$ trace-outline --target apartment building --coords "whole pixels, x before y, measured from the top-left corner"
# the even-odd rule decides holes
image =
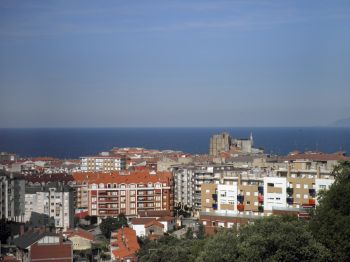
[[[126,216],[136,217],[139,211],[156,210],[167,210],[173,213],[173,180],[171,172],[159,172],[143,170],[144,171],[126,171],[106,173],[101,172],[89,173],[79,172],[72,174],[78,184],[83,182],[86,184],[88,193],[88,208],[89,214],[100,217],[115,216],[123,212]]]
[[[28,185],[26,186],[25,201],[25,222],[31,222],[35,226],[45,225],[52,223],[57,228],[66,229],[74,226],[74,208],[73,191],[71,187],[65,185],[61,185],[57,183],[53,183],[42,186],[32,186]]]
[[[175,203],[179,203],[191,207],[195,210],[198,211],[202,209],[202,201],[203,187],[207,186],[211,184],[222,184],[220,185],[237,183],[241,176],[247,178],[239,182],[240,186],[235,192],[251,191],[253,197],[255,188],[257,189],[257,182],[253,180],[267,175],[269,171],[261,169],[257,169],[237,167],[232,164],[204,164],[200,165],[180,165],[171,167],[174,175],[175,187],[174,193]],[[246,204],[250,205],[250,200],[247,200]],[[207,209],[209,203],[205,203]]]
[[[322,190],[327,190],[335,180],[331,172],[319,169],[292,169],[292,164],[286,169],[279,169],[273,173],[265,174],[259,177],[254,177],[241,174],[237,177],[229,178],[222,178],[218,184],[217,180],[213,183],[201,185],[201,212],[232,213],[230,214],[242,212],[246,214],[255,213],[261,213],[270,214],[277,210],[292,209],[296,210],[304,208],[313,208],[317,203],[317,194]]]
[[[263,198],[263,178],[258,177],[256,178],[250,177],[246,175],[240,175],[238,176],[226,181],[224,180],[220,181],[220,185],[216,183],[212,184],[202,184],[201,207],[201,211],[208,212],[227,212],[231,213],[244,212],[262,212]]]
[[[119,155],[112,155],[114,156],[106,155],[100,155],[96,156],[91,156],[81,157],[81,168],[80,166],[81,171],[86,172],[107,172],[125,170],[126,168],[126,160],[125,156]]]
[[[23,222],[25,210],[24,203],[25,205],[25,180],[21,175],[13,173],[9,173],[4,171],[0,171],[0,217],[9,220],[19,222]]]

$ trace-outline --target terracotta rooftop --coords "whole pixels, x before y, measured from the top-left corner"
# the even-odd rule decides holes
[[[139,217],[150,217],[155,218],[162,217],[171,216],[171,215],[170,211],[166,210],[149,210],[147,211],[139,211],[138,214]]]
[[[130,257],[134,257],[136,256],[136,252],[140,249],[137,238],[136,233],[133,229],[125,227],[126,228],[122,228],[117,231],[117,239],[116,243],[118,247],[118,249],[113,251],[112,250],[113,254],[117,260],[122,260],[125,258]]]
[[[148,182],[154,183],[158,182],[165,183],[169,183],[170,179],[172,178],[172,174],[169,172],[158,172],[155,175],[151,174],[146,170],[140,171],[130,171],[118,172],[118,171],[106,173],[102,172],[74,172],[73,177],[76,182],[86,182],[90,184],[95,183],[97,184],[102,183],[119,183],[117,184],[126,183],[124,184],[133,183],[150,183]]]
[[[78,228],[74,229],[67,229],[67,231],[62,233],[66,235],[67,235],[68,238],[75,236],[79,236],[81,237],[89,240],[92,241],[94,240],[94,236],[89,232],[85,230]]]
[[[144,225],[150,222],[155,220],[155,218],[151,218],[147,217],[148,218],[134,218],[131,220],[131,224],[136,225]]]
[[[153,225],[163,228],[164,228],[164,225],[161,223],[155,220],[153,220],[151,221],[146,224],[145,223],[145,228],[149,227]]]
[[[306,152],[302,153],[298,152],[292,152],[287,156],[282,159],[289,161],[302,160],[321,161],[331,161],[350,160],[350,157],[346,157],[345,152],[339,152],[328,154],[330,153],[314,152]]]

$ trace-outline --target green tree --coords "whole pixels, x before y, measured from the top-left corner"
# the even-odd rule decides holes
[[[112,231],[116,231],[117,230],[123,226],[126,227],[128,226],[127,221],[127,219],[123,213],[120,213],[117,218],[109,217],[108,217],[102,221],[100,225],[100,229],[102,233],[105,237],[109,239]]]
[[[205,244],[203,245],[202,252],[199,253],[195,261],[198,262],[206,261],[210,262],[233,261],[238,257],[237,248],[237,240],[238,242],[237,234],[234,230],[224,230],[220,231],[215,235],[211,238],[207,240]]]
[[[319,196],[319,204],[316,208],[315,213],[310,222],[310,227],[316,239],[322,243],[332,251],[334,261],[350,261],[350,202],[350,161],[343,161],[335,168],[333,172],[336,177],[335,181],[328,191],[323,191]]]
[[[198,227],[198,231],[197,231],[196,235],[198,239],[204,239],[205,237],[205,229],[204,225],[200,222]]]
[[[238,255],[237,261],[329,261],[330,257],[330,253],[328,249],[316,241],[311,233],[308,229],[308,225],[306,221],[301,221],[294,217],[279,217],[275,216],[256,221],[254,225],[244,226],[239,233],[237,249]]]

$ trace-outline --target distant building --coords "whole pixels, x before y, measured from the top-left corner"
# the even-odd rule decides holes
[[[224,132],[224,133],[218,134],[213,135],[210,140],[209,153],[210,155],[215,156],[222,152],[227,152],[231,150],[236,150],[243,153],[252,153],[255,151],[253,147],[254,141],[253,143],[253,138],[252,133],[248,139],[239,139],[231,137],[230,133]]]
[[[16,154],[4,152],[0,152],[0,162],[15,162],[17,159],[18,158]]]
[[[126,160],[125,156],[118,156],[100,155],[98,156],[93,156],[81,157],[81,171],[86,172],[107,172],[125,170],[126,168]]]
[[[48,184],[44,186],[26,186],[25,201],[25,222],[30,222],[34,226],[40,226],[49,223],[53,223],[56,228],[66,229],[72,227],[74,222],[74,208],[73,191],[71,187],[55,183],[53,184]]]
[[[23,177],[18,174],[3,172],[5,171],[0,171],[0,217],[9,220],[19,222],[23,222],[24,218],[25,210],[25,181]]]

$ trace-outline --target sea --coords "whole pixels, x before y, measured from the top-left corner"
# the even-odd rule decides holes
[[[223,132],[229,132],[234,138],[248,138],[252,132],[255,147],[262,148],[269,154],[285,155],[294,150],[305,151],[319,151],[331,153],[338,151],[344,151],[350,153],[350,127],[236,127],[224,127],[220,128],[29,128],[4,128],[0,129],[0,151],[15,153],[23,157],[50,156],[65,159],[78,158],[82,156],[90,155],[116,147],[143,147],[148,149],[177,150],[194,154],[208,154],[210,136]]]

